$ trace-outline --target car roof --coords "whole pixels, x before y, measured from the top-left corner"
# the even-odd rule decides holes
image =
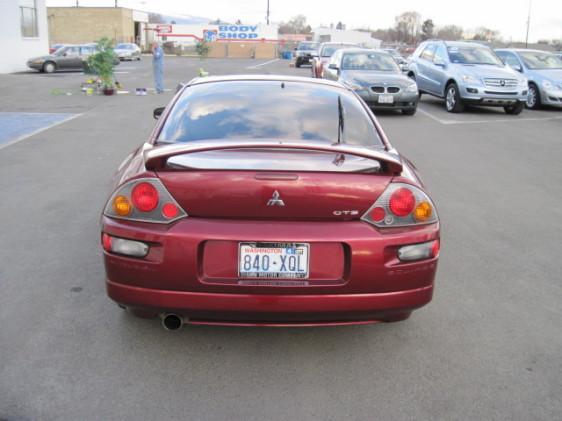
[[[544,53],[557,54],[549,51],[547,51],[534,49],[516,48],[498,48],[500,49],[495,49],[495,51],[502,51],[521,52],[527,52]]]
[[[382,49],[374,49],[366,48],[357,47],[353,48],[348,48],[341,50],[344,52],[372,52],[390,55],[388,52]]]
[[[191,80],[187,85],[195,85],[209,83],[236,81],[267,81],[290,82],[294,82],[311,84],[322,85],[346,89],[345,87],[338,82],[332,81],[325,79],[295,76],[277,75],[253,74],[246,75],[232,75],[216,76],[198,77]]]

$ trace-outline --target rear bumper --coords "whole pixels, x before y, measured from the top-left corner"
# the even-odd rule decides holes
[[[397,250],[400,246],[425,242],[439,238],[439,224],[380,231],[362,221],[313,222],[309,221],[277,221],[217,220],[198,218],[186,218],[168,226],[115,220],[104,216],[102,220],[102,230],[112,236],[141,241],[150,244],[150,253],[144,258],[131,258],[104,252],[108,296],[116,302],[129,308],[149,310],[152,314],[172,312],[193,320],[222,323],[287,324],[318,323],[322,324],[390,320],[398,318],[431,301],[438,257],[405,264],[397,259]],[[310,278],[307,286],[279,285],[247,285],[238,276],[238,242],[257,241],[269,242],[301,242],[310,244]]]
[[[109,297],[123,306],[152,311],[155,315],[159,313],[174,313],[180,315],[192,323],[203,324],[294,325],[310,324],[320,325],[391,321],[407,317],[411,311],[424,305],[431,301],[433,290],[433,285],[412,290],[374,294],[308,295],[273,295],[205,293],[156,290],[120,284],[108,280],[106,284]]]

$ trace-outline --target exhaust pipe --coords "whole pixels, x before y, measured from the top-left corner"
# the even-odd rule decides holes
[[[164,314],[160,317],[162,317],[162,324],[165,330],[174,331],[180,329],[183,325],[183,318],[175,314],[169,313],[168,314]]]

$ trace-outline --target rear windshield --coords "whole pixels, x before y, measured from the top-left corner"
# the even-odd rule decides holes
[[[491,49],[481,46],[464,46],[460,47],[454,46],[450,46],[447,48],[449,57],[451,63],[466,64],[482,64],[504,66],[501,61]]]
[[[379,148],[383,148],[383,144],[371,119],[358,99],[351,93],[343,89],[314,83],[271,81],[227,81],[195,85],[187,88],[175,104],[160,133],[158,142],[169,143],[186,142],[213,139],[269,139],[337,142],[339,129],[339,96],[343,112],[344,129],[340,139],[350,144]]]
[[[305,43],[303,42],[298,45],[298,50],[314,50],[318,48],[318,43],[311,42]]]
[[[330,57],[334,54],[333,53],[340,49],[354,47],[353,45],[339,45],[335,44],[337,45],[328,45],[323,47],[322,53],[322,57]]]

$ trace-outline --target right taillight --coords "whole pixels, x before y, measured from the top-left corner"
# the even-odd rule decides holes
[[[362,217],[361,219],[378,227],[395,227],[415,225],[434,223],[438,221],[437,213],[433,203],[427,194],[420,189],[412,185],[404,183],[391,183],[371,207]]]

